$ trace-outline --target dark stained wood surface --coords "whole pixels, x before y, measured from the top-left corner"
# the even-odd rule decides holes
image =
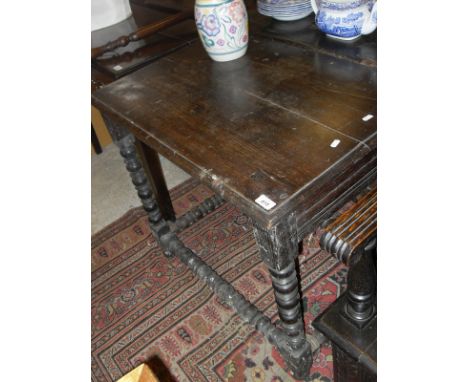
[[[373,317],[364,328],[360,329],[355,326],[349,319],[345,318],[342,312],[347,301],[346,293],[340,297],[313,321],[313,326],[325,335],[332,343],[334,349],[340,353],[339,359],[334,359],[334,364],[335,380],[341,382],[367,382],[376,380],[377,366],[377,316]]]
[[[176,217],[175,212],[172,205],[171,200],[158,154],[153,150],[143,143],[137,140],[136,147],[141,161],[147,173],[153,175],[149,177],[148,181],[155,184],[151,185],[162,214],[167,221],[175,221]]]
[[[248,52],[243,58],[228,63],[218,63],[211,60],[197,41],[97,91],[93,96],[93,103],[101,110],[127,127],[141,140],[196,177],[208,184],[263,226],[270,226],[292,211],[296,212],[299,226],[305,225],[313,216],[317,216],[339,196],[366,180],[376,177],[376,67],[356,60],[338,58],[331,49],[330,54],[304,44],[293,44],[257,33],[253,22]],[[277,204],[269,212],[255,203],[255,199],[263,193]],[[361,119],[368,114],[375,116],[367,122]],[[335,139],[341,140],[336,148],[330,146]]]
[[[313,14],[303,19],[292,22],[283,22],[254,13],[249,13],[249,21],[255,24],[256,28],[260,34],[280,40],[313,49],[318,52],[346,60],[373,67],[377,67],[377,32],[367,35],[362,36],[358,39],[350,42],[336,40],[327,36],[319,31],[315,24],[315,15]]]
[[[198,36],[193,20],[187,20],[136,41],[129,42],[126,46],[115,49],[91,60],[93,70],[92,77],[107,75],[110,79],[108,83],[129,73],[155,60],[196,40]],[[150,24],[173,16],[182,9],[189,9],[183,2],[174,1],[158,4],[142,1],[131,1],[132,16],[122,22],[106,28],[92,32],[91,37],[92,48],[99,47],[120,37],[131,33]]]
[[[92,48],[91,53],[92,58],[96,58],[106,53],[118,48],[127,46],[129,43],[138,41],[151,36],[158,32],[160,32],[169,27],[187,19],[193,19],[193,11],[183,11],[180,12],[144,26],[128,34],[122,35],[116,39],[108,42],[106,44],[99,47]]]
[[[374,185],[371,190],[360,197],[354,206],[340,215],[326,226],[320,240],[320,244],[323,249],[329,252],[346,265],[350,266],[356,262],[360,256],[356,256],[359,247],[365,244],[370,238],[375,236],[377,232],[377,186]]]

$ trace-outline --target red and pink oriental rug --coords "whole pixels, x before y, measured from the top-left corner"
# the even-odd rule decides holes
[[[162,381],[227,381],[284,382],[294,380],[287,371],[280,355],[261,335],[239,318],[232,308],[224,304],[178,260],[165,258],[151,234],[143,208],[136,208],[92,237],[92,381],[114,381],[143,362],[149,363]],[[249,220],[230,204],[226,204],[180,234],[182,240],[244,295],[275,321],[277,314],[268,271],[260,259]],[[318,246],[318,235],[311,235],[305,240],[300,258],[301,283],[306,306],[305,318],[307,331],[312,334],[311,321],[344,291],[347,270]],[[192,179],[170,191],[178,216],[196,205],[212,194],[208,188]],[[310,381],[333,381],[331,346],[327,342],[315,357]]]

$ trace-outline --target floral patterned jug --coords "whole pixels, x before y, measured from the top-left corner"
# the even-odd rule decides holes
[[[248,21],[246,8],[243,0],[196,0],[195,5],[195,20],[199,35],[205,49],[211,58],[216,61],[227,61],[234,60],[242,56],[246,53],[248,44]]]

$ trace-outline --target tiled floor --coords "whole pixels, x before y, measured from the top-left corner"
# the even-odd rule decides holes
[[[141,205],[140,201],[132,184],[129,175],[126,170],[116,145],[112,144],[105,148],[102,154],[92,156],[92,215],[91,234],[95,233],[121,216],[131,208]],[[161,163],[168,187],[170,189],[188,179],[189,175],[163,157],[161,157]]]

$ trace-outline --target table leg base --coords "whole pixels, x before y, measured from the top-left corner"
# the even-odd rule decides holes
[[[312,362],[312,353],[320,348],[321,338],[312,341],[315,345],[313,350],[310,343],[306,341],[299,347],[292,346],[290,339],[286,333],[273,325],[268,317],[263,314],[256,306],[247,301],[243,295],[238,292],[235,288],[220,276],[207,264],[194,253],[191,249],[187,248],[172,231],[160,239],[162,246],[179,258],[196,276],[207,284],[211,290],[215,292],[223,302],[233,307],[242,319],[254,327],[266,337],[271,344],[277,347],[280,353],[296,379],[306,379]]]
[[[156,201],[142,165],[137,156],[133,136],[129,135],[120,140],[118,144],[133,183],[147,213],[151,230],[166,256],[177,256],[194,274],[208,285],[220,298],[224,302],[233,307],[242,319],[253,326],[264,335],[272,345],[276,346],[296,379],[304,379],[308,377],[311,364],[313,351],[318,349],[321,341],[317,338],[314,342],[314,350],[308,341],[297,342],[284,331],[272,324],[269,318],[262,313],[256,306],[252,304],[229,283],[220,276],[207,264],[201,259],[189,248],[185,246],[163,217]],[[180,227],[192,224],[194,217],[201,217],[204,213],[222,202],[221,197],[213,197],[206,201],[206,205],[199,208],[195,208],[196,212],[179,224]]]

